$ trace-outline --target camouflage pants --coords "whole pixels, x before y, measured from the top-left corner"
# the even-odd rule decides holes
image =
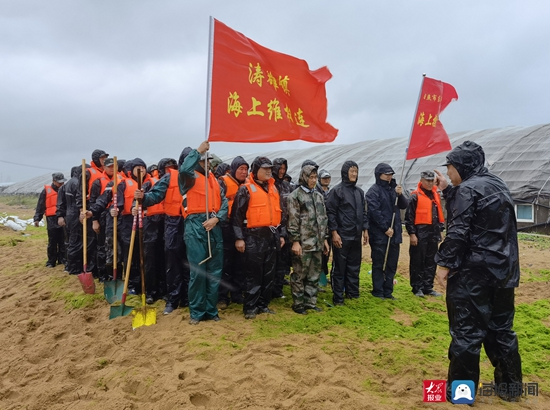
[[[290,276],[290,283],[293,300],[293,307],[316,307],[319,278],[322,271],[322,251],[315,251],[313,252],[305,252],[300,256],[292,255],[292,259],[293,271]]]

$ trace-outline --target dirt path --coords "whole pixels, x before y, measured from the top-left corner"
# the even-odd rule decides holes
[[[69,291],[81,294],[77,280],[64,274],[61,266],[51,270],[44,267],[46,241],[23,237],[0,226],[0,312],[0,409],[189,409],[196,408],[219,409],[417,409],[429,407],[422,403],[421,381],[428,372],[444,379],[447,365],[445,360],[436,368],[421,368],[412,364],[399,373],[373,366],[376,345],[366,340],[334,341],[329,331],[313,335],[293,335],[272,339],[251,339],[257,324],[245,321],[237,311],[223,311],[220,323],[204,322],[197,326],[189,326],[187,309],[163,318],[159,313],[158,325],[132,331],[130,318],[108,320],[109,306],[100,299],[92,307],[68,310],[62,293]],[[512,408],[539,410],[550,408],[550,397],[543,395],[537,399],[517,404]],[[531,269],[543,268],[550,254],[547,250],[540,258],[530,257]],[[477,403],[479,409],[511,408],[497,400],[494,404]],[[399,270],[405,275],[408,263],[404,244]],[[520,293],[521,298],[533,297],[535,291],[526,286]],[[455,408],[447,402],[433,406],[442,410]],[[538,297],[550,297],[548,293],[538,291]],[[269,317],[258,318],[268,325]],[[366,379],[376,381],[371,385],[365,384]]]

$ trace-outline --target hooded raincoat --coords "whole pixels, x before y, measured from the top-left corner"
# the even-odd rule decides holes
[[[328,220],[328,228],[330,232],[336,232],[342,240],[342,248],[333,247],[333,270],[331,276],[331,280],[333,292],[333,302],[341,305],[344,301],[344,288],[347,298],[359,298],[359,276],[362,252],[362,234],[369,226],[365,204],[364,193],[355,183],[349,180],[349,172],[350,168],[359,166],[353,161],[346,161],[341,168],[341,182],[330,190],[326,204]]]
[[[469,140],[452,150],[447,157],[447,163],[453,165],[463,181],[455,187],[449,186],[443,191],[447,210],[447,234],[436,255],[437,265],[451,269],[448,276],[446,301],[452,340],[449,349],[448,398],[451,394],[450,387],[453,380],[472,380],[477,387],[479,380],[479,364],[481,345],[495,368],[494,379],[496,385],[506,384],[507,389],[498,393],[503,399],[512,400],[521,395],[521,389],[512,389],[512,385],[522,384],[521,359],[518,350],[518,338],[512,329],[514,314],[514,288],[518,286],[520,275],[516,220],[513,201],[506,185],[501,179],[490,173],[484,165],[485,157],[482,147]]]

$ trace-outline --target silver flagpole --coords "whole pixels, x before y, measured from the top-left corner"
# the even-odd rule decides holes
[[[209,42],[207,78],[207,89],[206,108],[205,131],[205,140],[208,141],[210,129],[211,113],[211,104],[212,82],[213,52],[214,28],[214,20],[212,16],[210,16],[209,25]],[[208,204],[209,184],[209,174],[208,151],[206,151],[205,156],[205,197],[206,219],[207,221],[209,218],[209,208]],[[210,231],[207,231],[208,248],[209,256],[198,264],[200,265],[212,258]]]
[[[419,102],[420,102],[422,91],[423,86],[426,75],[427,74],[423,73],[422,78],[421,86],[419,92],[417,101],[417,105],[411,126],[407,148],[405,152],[401,173],[399,180],[399,185],[402,186],[404,175],[404,171],[406,163],[407,153],[410,146],[410,142],[412,137],[412,134],[418,113]],[[383,268],[384,278],[385,276],[385,272],[391,239],[393,239],[389,236],[384,260]],[[394,225],[396,212],[395,208],[397,207],[399,196],[397,195],[395,201],[391,224],[390,228],[393,229]]]

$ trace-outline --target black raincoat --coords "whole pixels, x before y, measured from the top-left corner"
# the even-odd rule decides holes
[[[328,221],[328,228],[331,233],[336,231],[341,238],[342,242],[342,248],[333,247],[333,270],[331,276],[331,280],[333,291],[333,302],[339,304],[344,302],[344,290],[348,298],[359,298],[359,275],[362,252],[362,233],[369,228],[363,191],[353,182],[349,181],[349,168],[358,166],[354,161],[346,161],[341,168],[341,182],[330,190],[326,202]]]
[[[404,195],[397,196],[395,189],[397,184],[394,178],[389,182],[381,179],[380,175],[394,170],[387,164],[381,163],[376,166],[374,173],[376,181],[369,189],[365,196],[368,210],[369,230],[369,240],[371,247],[373,291],[372,296],[393,299],[393,283],[397,267],[402,239],[402,231],[400,210],[408,207],[408,201]],[[388,249],[388,237],[385,233],[392,225],[392,218],[395,213],[395,218],[393,226],[394,232]],[[387,258],[384,271],[384,262],[387,250]],[[395,205],[398,196],[397,205]]]
[[[450,387],[453,380],[472,380],[477,387],[479,380],[479,365],[480,351],[483,344],[488,357],[495,368],[494,379],[496,385],[522,383],[521,359],[518,350],[517,335],[512,331],[514,312],[514,287],[518,287],[520,274],[518,255],[517,231],[513,200],[505,183],[484,167],[485,159],[483,149],[474,142],[467,141],[454,149],[447,157],[447,163],[455,167],[462,179],[461,183],[455,187],[449,186],[443,192],[446,201],[447,215],[447,234],[436,256],[437,265],[450,268],[448,279],[446,300],[452,341],[449,348],[448,397],[452,394]],[[516,390],[499,391],[499,395],[508,401],[522,394]]]
[[[48,259],[46,265],[54,267],[58,264],[65,264],[65,240],[64,229],[58,225],[58,218],[55,214],[51,216],[46,216],[46,220],[48,239],[47,253]],[[34,222],[41,221],[46,211],[46,199],[47,195],[45,189],[43,189],[40,195],[37,203],[36,210],[33,220]],[[58,193],[58,196],[64,192],[60,188],[52,182],[51,188]]]

